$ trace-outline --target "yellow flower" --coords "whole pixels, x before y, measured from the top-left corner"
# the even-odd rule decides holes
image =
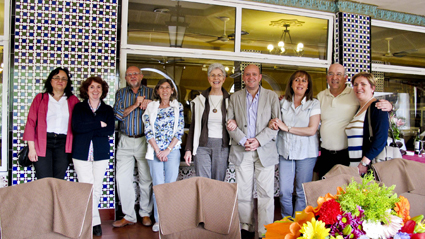
[[[303,235],[302,237],[298,237],[298,239],[325,239],[329,234],[330,229],[325,227],[325,223],[319,220],[317,222],[315,218],[312,218],[311,222],[309,221],[303,224],[301,229],[300,231]]]

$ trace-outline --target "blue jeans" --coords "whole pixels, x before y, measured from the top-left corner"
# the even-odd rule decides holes
[[[305,209],[306,205],[305,197],[302,184],[308,182],[312,181],[313,171],[314,167],[316,163],[317,157],[312,158],[308,158],[301,160],[296,160],[284,159],[281,155],[279,158],[279,174],[280,196],[281,211],[282,217],[290,216],[294,216],[295,211],[301,211]],[[296,194],[295,209],[294,211],[292,197],[294,188],[294,178],[295,180],[295,190]]]
[[[175,182],[177,179],[179,171],[180,159],[180,150],[176,149],[171,151],[167,157],[169,159],[165,162],[160,162],[155,153],[154,160],[147,160],[149,165],[153,186],[161,184]],[[154,209],[154,213],[155,221],[159,222],[157,207],[156,198],[153,192]]]

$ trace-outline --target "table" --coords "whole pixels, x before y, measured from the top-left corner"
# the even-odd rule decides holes
[[[411,160],[423,163],[425,163],[425,155],[421,157],[415,154],[416,155],[411,156],[405,155],[402,156],[404,159]]]

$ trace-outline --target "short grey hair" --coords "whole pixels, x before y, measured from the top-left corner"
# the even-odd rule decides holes
[[[208,76],[210,76],[211,71],[215,70],[216,69],[220,69],[222,72],[224,76],[225,77],[226,77],[226,73],[225,69],[223,65],[219,63],[214,63],[210,65],[208,69]]]

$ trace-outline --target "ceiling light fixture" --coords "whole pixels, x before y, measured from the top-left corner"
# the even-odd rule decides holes
[[[167,27],[168,25],[170,43],[170,47],[182,47],[183,42],[186,28],[190,25],[189,24],[185,22],[185,16],[181,15],[180,14],[181,8],[178,0],[176,7],[176,15],[171,14],[170,19],[170,21],[166,22]]]
[[[279,40],[276,47],[272,44],[268,44],[267,48],[270,54],[286,54],[287,52],[286,48],[289,49],[293,49],[294,52],[299,56],[301,56],[304,51],[304,47],[303,43],[299,43],[295,51],[295,46],[291,46],[293,45],[292,39],[289,28],[291,26],[301,26],[306,22],[300,21],[296,19],[281,19],[276,21],[270,21],[272,22],[268,25],[270,26],[277,27],[284,27],[285,29],[283,30]],[[287,41],[287,36],[289,39],[289,41]]]

